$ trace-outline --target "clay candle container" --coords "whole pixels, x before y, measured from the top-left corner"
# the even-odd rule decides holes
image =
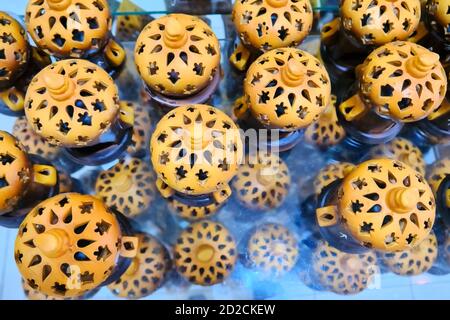
[[[155,194],[154,179],[154,175],[149,165],[141,159],[128,157],[121,160],[115,165],[109,169],[101,172],[97,178],[95,186],[96,195],[103,200],[108,207],[114,208],[129,218],[133,218],[148,211],[154,199]]]
[[[126,270],[137,253],[138,243],[137,238],[132,236],[128,227],[120,216],[112,212],[99,200],[93,196],[74,193],[66,193],[47,199],[36,206],[27,216],[20,226],[15,242],[14,255],[17,266],[22,276],[30,287],[46,295],[61,298],[82,296],[100,286],[117,280]]]
[[[367,251],[367,247],[383,251],[396,251],[412,249],[424,240],[431,231],[435,219],[436,207],[435,198],[430,187],[422,175],[400,161],[388,159],[375,159],[361,163],[340,181],[319,196],[316,215],[321,234],[331,244],[340,250],[351,253],[359,253]]]
[[[8,132],[0,131],[0,225],[6,227],[17,228],[20,223],[31,208],[38,202],[54,195],[58,193],[58,174],[55,168],[38,156],[26,153],[22,145],[12,136]]]
[[[165,115],[158,123],[151,139],[151,159],[154,169],[157,174],[157,187],[163,198],[173,198],[189,206],[204,207],[216,203],[224,203],[231,194],[229,182],[236,175],[243,153],[243,147],[239,131],[233,121],[224,113],[216,108],[205,105],[189,105],[176,108]]]
[[[345,295],[356,294],[362,291],[368,287],[374,279],[374,275],[379,272],[376,263],[376,255],[372,252],[357,254],[350,254],[339,250],[323,241],[320,241],[314,251],[312,259],[313,269],[313,277],[318,279],[323,288],[335,293]]]
[[[321,36],[321,55],[333,81],[340,89],[344,89],[348,81],[354,78],[353,74],[356,66],[360,64],[373,49],[396,40],[407,40],[418,28],[421,16],[421,6],[419,0],[400,1],[394,0],[380,0],[376,1],[368,0],[355,1],[351,0],[342,0],[340,4],[340,16],[322,27]]]
[[[275,49],[264,54],[254,61],[248,70],[244,83],[244,97],[237,100],[234,109],[235,116],[239,119],[241,127],[259,129],[274,129],[278,134],[278,139],[274,139],[270,130],[266,141],[260,139],[259,146],[265,146],[269,149],[277,147],[281,151],[289,150],[302,139],[304,129],[318,119],[320,115],[330,103],[331,97],[331,84],[327,72],[320,61],[307,52],[298,49],[288,48]]]
[[[447,89],[447,78],[438,55],[419,45],[413,43],[397,41],[385,45],[373,51],[358,69],[358,80],[356,84],[357,90],[352,89],[348,92],[355,95],[342,102],[338,108],[340,118],[347,132],[346,145],[354,149],[375,144],[385,143],[393,139],[400,131],[404,123],[413,123],[425,118],[441,105]]]
[[[96,65],[86,60],[75,59],[59,61],[47,67],[37,74],[28,88],[25,100],[25,114],[30,125],[36,133],[43,137],[50,143],[61,147],[67,156],[73,161],[83,165],[98,165],[110,162],[120,157],[127,148],[131,140],[134,117],[133,109],[124,104],[119,105],[118,90],[110,76],[102,69]]]
[[[218,39],[209,26],[198,17],[182,14],[171,14],[154,20],[143,29],[136,42],[134,55],[137,70],[143,80],[151,100],[166,111],[176,107],[191,104],[201,104],[207,102],[218,86],[220,78],[220,48]]]
[[[311,4],[309,0],[267,0],[257,1],[246,0],[242,1],[235,1],[232,13],[232,20],[235,26],[239,38],[236,42],[235,49],[230,58],[230,62],[238,69],[242,71],[259,55],[272,49],[287,47],[296,47],[304,40],[311,30],[313,23],[313,12]]]
[[[48,56],[39,50],[29,44],[26,33],[19,22],[5,12],[0,11],[0,108],[0,113],[12,116],[19,116],[23,114],[24,98],[27,86],[34,74],[51,62]]]
[[[58,59],[80,58],[87,59],[103,68],[112,76],[117,75],[124,63],[126,58],[125,49],[111,36],[111,28],[112,20],[110,10],[106,0],[85,1],[71,0],[49,0],[39,1],[29,0],[25,14],[25,22],[29,33],[39,48]]]
[[[291,180],[291,176],[288,168],[284,161],[275,154],[259,153],[247,156],[244,164],[240,167],[236,177],[233,181],[233,187],[240,202],[246,207],[257,212],[262,212],[278,208],[284,201],[289,191]]]
[[[299,257],[298,243],[295,235],[287,228],[279,224],[267,223],[255,228],[250,236],[247,245],[247,258],[249,266],[257,271],[277,276],[281,276],[293,269]]]
[[[194,284],[208,286],[223,282],[229,276],[233,270],[236,262],[237,254],[237,248],[234,238],[224,226],[215,222],[204,220],[189,225],[179,236],[174,247],[174,257],[176,269],[185,279]]]

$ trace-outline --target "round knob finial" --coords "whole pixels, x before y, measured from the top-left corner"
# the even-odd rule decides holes
[[[268,5],[272,6],[273,7],[277,8],[281,7],[286,6],[286,5],[288,2],[288,0],[267,0]]]
[[[422,78],[426,76],[439,62],[440,58],[438,54],[431,52],[426,53],[414,56],[408,59],[406,63],[406,68],[408,72],[412,75],[417,78]]]
[[[74,94],[75,90],[75,85],[71,79],[66,75],[49,73],[44,75],[44,82],[52,98],[56,100],[61,101],[65,100]]]
[[[47,257],[52,258],[57,258],[63,255],[70,248],[69,241],[69,237],[67,233],[62,229],[52,229],[50,230],[38,235],[34,241],[34,243]]]
[[[48,5],[51,9],[59,11],[65,10],[66,8],[70,6],[71,2],[71,0],[47,0]]]
[[[207,262],[211,260],[213,258],[215,250],[214,249],[211,245],[205,244],[203,244],[198,248],[197,253],[196,255],[198,260],[202,262]]]
[[[282,72],[281,77],[284,83],[289,86],[293,87],[298,86],[303,83],[304,79],[304,67],[300,62],[295,59],[290,59],[282,69]]]
[[[388,195],[387,200],[387,204],[389,208],[395,212],[400,213],[405,213],[410,211],[414,209],[419,199],[419,192],[417,188],[409,187],[411,188],[403,187],[399,187],[391,190]]]
[[[187,32],[181,23],[175,18],[169,18],[164,30],[163,38],[166,45],[174,49],[182,47],[187,41],[188,37]]]

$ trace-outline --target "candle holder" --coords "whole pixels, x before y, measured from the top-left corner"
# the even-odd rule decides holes
[[[311,30],[313,23],[313,12],[311,4],[309,0],[302,0],[298,1],[288,0],[265,0],[261,1],[235,1],[232,13],[232,20],[235,26],[239,39],[235,41],[235,49],[230,58],[231,64],[241,71],[246,70],[247,66],[261,54],[274,49],[288,47],[296,47],[304,40]]]
[[[101,201],[92,196],[73,193],[66,193],[47,199],[35,207],[27,216],[20,226],[15,245],[15,260],[21,274],[29,286],[38,291],[49,296],[60,297],[79,297],[99,287],[117,280],[126,270],[137,253],[138,243],[125,219],[120,214],[111,212]]]
[[[27,30],[39,48],[58,59],[66,59],[75,58],[86,59],[96,64],[105,70],[111,76],[116,77],[124,65],[126,58],[125,50],[114,38],[111,33],[112,19],[108,3],[102,0],[82,3],[77,0],[46,0],[42,1],[29,1],[26,9],[25,18]]]
[[[237,198],[245,207],[258,213],[278,208],[284,201],[290,189],[291,178],[288,167],[283,160],[274,154],[264,153],[261,152],[247,156],[244,164],[240,167],[236,177],[233,181],[232,185],[235,190]]]
[[[197,207],[204,207],[216,203],[220,204],[226,201],[231,194],[231,190],[228,183],[235,176],[243,154],[243,147],[239,130],[232,120],[223,112],[215,108],[205,105],[189,105],[174,109],[165,115],[158,123],[151,139],[151,160],[158,177],[156,183],[157,188],[164,198],[172,198],[187,205]]]
[[[182,14],[171,14],[154,20],[145,27],[137,39],[134,53],[137,70],[144,82],[145,87],[151,101],[166,111],[185,105],[206,103],[217,89],[221,77],[220,64],[220,47],[218,39],[209,26],[198,17]]]
[[[117,164],[107,170],[102,171],[98,176],[95,185],[96,194],[108,207],[113,208],[124,214],[128,218],[135,218],[149,210],[154,199],[155,194],[154,181],[154,175],[149,165],[145,162],[137,158],[126,158],[120,160]]]
[[[384,0],[374,2],[370,0],[363,0],[356,3],[351,0],[342,0],[340,4],[340,16],[323,26],[321,33],[321,56],[333,82],[336,86],[338,92],[347,88],[354,79],[355,68],[362,63],[369,53],[376,48],[393,41],[402,40],[407,40],[418,28],[421,16],[421,5],[419,0],[412,0],[407,2]]]
[[[254,61],[248,70],[244,84],[244,97],[235,101],[234,114],[239,120],[240,126],[245,129],[251,128],[256,129],[278,130],[278,139],[269,138],[266,142],[260,138],[258,142],[259,147],[265,147],[269,151],[277,148],[280,151],[286,151],[294,147],[303,137],[304,129],[317,119],[330,103],[331,85],[327,72],[318,59],[306,52],[298,49],[288,48],[271,50]]]
[[[110,76],[102,69],[87,60],[68,59],[59,61],[47,67],[36,75],[29,87],[25,99],[25,111],[28,122],[35,132],[44,138],[51,144],[60,146],[65,155],[72,161],[82,165],[101,165],[112,161],[120,157],[126,150],[131,140],[134,121],[134,110],[123,104],[119,106],[118,90]]]
[[[256,228],[252,231],[247,244],[246,263],[248,267],[264,273],[279,277],[287,273],[293,269],[299,257],[298,243],[295,235],[290,230],[279,224],[267,223]]]
[[[370,285],[378,271],[376,255],[372,252],[368,252],[359,254],[354,254],[343,252],[321,240],[313,252],[312,261],[313,267],[312,271],[324,289],[342,295],[348,295],[360,293]]]
[[[391,140],[397,136],[405,123],[412,123],[423,119],[430,115],[442,102],[447,88],[447,78],[444,70],[439,61],[439,56],[425,48],[413,43],[397,41],[385,45],[373,51],[358,69],[358,80],[354,89],[349,91],[350,97],[340,104],[338,110],[338,116],[347,133],[347,137],[343,143],[346,147],[354,150],[366,148],[370,145],[385,143]]]
[[[400,161],[388,159],[373,159],[360,164],[340,181],[336,181],[326,192],[322,192],[318,199],[318,208],[316,212],[317,221],[322,235],[330,244],[342,251],[353,253],[360,253],[372,249],[383,251],[399,251],[413,248],[426,238],[431,231],[435,218],[436,207],[435,198],[430,187],[422,175]]]
[[[237,252],[236,244],[230,232],[222,225],[213,221],[203,220],[205,221],[196,222],[188,226],[179,236],[174,247],[175,263],[176,269],[180,275],[191,283],[206,286],[212,285],[223,282],[229,276],[233,270],[236,262]]]

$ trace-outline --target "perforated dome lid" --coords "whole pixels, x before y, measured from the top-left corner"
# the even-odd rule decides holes
[[[377,145],[371,149],[370,154],[371,158],[390,158],[394,159],[399,160],[408,165],[421,174],[425,176],[425,167],[426,165],[421,150],[410,141],[403,138],[397,137],[389,142],[384,144]]]
[[[412,249],[398,252],[392,252],[382,253],[382,261],[393,273],[406,276],[418,275],[427,272],[432,267],[438,256],[438,243],[435,235],[432,231],[422,242]]]
[[[151,21],[141,32],[136,42],[135,51],[135,61],[137,69],[145,83],[154,91],[170,96],[182,96],[191,95],[200,91],[208,85],[218,71],[220,63],[220,47],[218,39],[211,29],[204,21],[197,17],[184,14],[171,14]]]
[[[216,222],[205,220],[193,223],[183,230],[178,238],[174,247],[175,263],[178,272],[191,283],[202,285],[213,285],[224,281],[230,275],[234,268],[237,257],[237,247],[234,238],[224,226]]]
[[[375,253],[371,252],[360,254],[351,254],[343,252],[331,246],[324,241],[320,241],[313,253],[313,268],[318,277],[320,282],[326,289],[336,293],[345,295],[358,293],[366,289],[373,279],[374,274],[378,273],[378,269],[376,265],[376,257]]]
[[[346,226],[355,239],[359,240],[364,246],[385,251],[396,251],[409,249],[414,247],[424,240],[430,232],[434,222],[436,208],[435,199],[431,189],[422,175],[400,161],[389,159],[375,159],[361,163],[345,177],[339,191],[338,200],[339,211]]]
[[[299,256],[298,243],[296,236],[288,229],[281,224],[267,223],[255,229],[249,238],[247,246],[248,258],[250,262],[256,269],[276,275],[281,275],[291,270],[295,265]]]
[[[62,58],[78,58],[82,57],[87,53],[93,53],[103,48],[108,38],[112,20],[111,19],[109,7],[106,0],[78,1],[80,0],[29,0],[26,10],[25,17],[25,21],[27,29],[34,41],[38,46],[49,54]]]
[[[433,164],[430,171],[428,175],[428,181],[434,193],[436,193],[438,190],[441,183],[447,175],[450,175],[450,158],[447,157],[445,158],[440,159]]]
[[[40,71],[33,79],[28,88],[25,99],[25,112],[27,119],[34,131],[46,139],[49,143],[66,147],[81,147],[94,144],[100,135],[107,131],[118,116],[119,108],[118,90],[110,76],[101,68],[87,60],[75,59],[69,59],[56,62]]]
[[[47,295],[61,297],[71,297],[80,296],[98,286],[107,279],[113,270],[124,243],[119,224],[115,217],[100,200],[92,196],[73,193],[66,193],[47,199],[35,207],[26,217],[19,228],[15,244],[15,260],[21,274],[30,286]]]
[[[426,117],[442,104],[447,88],[447,76],[439,60],[439,55],[434,53],[423,47],[414,43],[397,41],[385,45],[375,50],[367,57],[360,70],[360,89],[363,95],[374,108],[381,114],[403,122],[411,122],[420,120]]]
[[[35,133],[25,117],[18,117],[15,122],[12,133],[15,138],[23,145],[24,149],[27,153],[39,155],[48,160],[52,160],[56,158],[59,152],[59,148],[56,146],[50,144],[41,136]]]
[[[281,205],[288,193],[290,188],[291,176],[288,168],[284,161],[277,155],[272,153],[259,152],[246,157],[246,161],[239,169],[236,177],[233,181],[233,187],[235,188],[237,197],[244,205],[252,209],[258,210],[268,210],[276,208]]]
[[[25,68],[29,58],[28,45],[26,33],[22,27],[16,20],[6,13],[0,10],[0,89],[10,85],[15,79],[21,75]]]
[[[302,42],[309,33],[312,27],[313,21],[313,11],[309,0],[263,0],[259,1],[247,0],[235,1],[232,13],[232,19],[239,35],[244,44],[249,45],[260,50],[265,51],[277,48],[288,47],[295,47]]]
[[[336,162],[338,163],[333,163],[326,166],[321,169],[315,178],[313,182],[314,188],[317,195],[319,195],[323,190],[326,187],[335,181],[343,178],[355,168],[354,164],[347,162]]]
[[[11,211],[17,204],[24,195],[32,177],[32,167],[27,155],[24,151],[24,149],[14,137],[5,131],[0,131],[0,215]]]
[[[331,95],[331,85],[328,73],[319,60],[307,52],[292,48],[275,49],[264,54],[254,61],[248,70],[244,84],[244,90],[250,110],[256,119],[266,127],[282,129],[288,131],[294,131],[305,127],[314,122],[330,103]]]
[[[352,0],[342,0],[340,6],[341,21],[344,29],[353,36],[356,40],[365,45],[375,45],[379,46],[395,40],[406,40],[415,31],[419,24],[421,16],[421,4],[419,0],[360,0],[356,1]]]
[[[127,217],[133,217],[145,212],[149,209],[155,195],[154,178],[153,172],[147,163],[140,159],[131,157],[122,159],[115,165],[109,169],[101,172],[97,178],[95,186],[96,194],[103,200],[105,204],[116,209]]]
[[[222,190],[235,175],[241,160],[243,152],[243,147],[239,131],[233,120],[220,110],[206,105],[189,105],[176,108],[168,113],[159,121],[151,139],[151,159],[154,169],[161,180],[176,191],[187,194],[197,195],[206,194]]]
[[[430,19],[430,24],[433,29],[441,34],[443,34],[447,43],[450,39],[450,12],[448,9],[449,4],[448,0],[431,0],[427,2],[426,8],[428,16]]]

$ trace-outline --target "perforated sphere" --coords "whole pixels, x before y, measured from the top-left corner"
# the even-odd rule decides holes
[[[213,285],[224,281],[230,274],[233,270],[236,262],[237,254],[237,247],[234,239],[227,229],[219,223],[206,220],[197,222],[188,226],[179,236],[174,247],[175,263],[177,271],[186,279],[192,283],[202,285]]]
[[[97,196],[101,198],[107,206],[114,208],[126,216],[131,218],[139,215],[149,210],[155,196],[154,175],[149,165],[141,159],[129,157],[122,159],[115,165],[109,169],[100,172],[95,185],[95,189]]]
[[[419,0],[400,0],[396,1],[388,0],[356,0],[342,0],[340,6],[341,22],[344,29],[358,41],[365,45],[375,45],[379,46],[395,40],[406,40],[417,28],[419,24],[421,15],[421,5]]]
[[[0,131],[0,215],[7,213],[14,209],[18,202],[23,198],[32,178],[32,166],[23,147],[12,135],[4,131]]]
[[[400,161],[389,159],[375,159],[361,163],[345,177],[338,193],[339,211],[347,228],[355,239],[365,246],[383,251],[399,251],[413,248],[424,240],[431,231],[435,218],[436,205],[434,196],[430,187],[422,175]]]
[[[207,194],[224,189],[237,172],[243,153],[243,147],[239,131],[233,120],[220,110],[206,105],[187,105],[175,109],[166,114],[158,123],[151,139],[151,160],[158,177],[171,188],[182,193],[196,195]]]
[[[370,150],[370,158],[389,158],[399,160],[403,162],[421,174],[425,176],[425,167],[426,165],[421,150],[410,141],[403,138],[397,137],[389,142],[384,144],[377,145]]]
[[[243,43],[263,51],[267,51],[272,49],[286,47],[295,47],[301,43],[311,30],[313,22],[313,12],[311,4],[309,0],[263,0],[259,1],[247,0],[235,1],[232,13],[232,19],[239,35]]]
[[[25,117],[18,117],[15,122],[12,133],[15,138],[23,145],[24,149],[27,153],[39,155],[48,160],[54,160],[58,155],[59,151],[58,147],[50,144],[41,136],[35,133],[29,124]]]
[[[449,43],[450,37],[450,13],[448,9],[449,4],[448,0],[431,0],[427,2],[426,11],[428,15],[430,24],[432,28],[435,31],[444,36],[444,40]]]
[[[447,77],[438,55],[421,46],[414,43],[397,41],[385,45],[373,51],[366,59],[360,69],[360,90],[367,102],[375,108],[378,113],[403,122],[411,122],[420,120],[426,117],[442,104],[447,88]]]
[[[125,272],[119,279],[107,287],[116,295],[123,298],[134,299],[139,299],[148,296],[158,289],[164,283],[167,274],[171,266],[171,261],[169,253],[163,244],[157,239],[149,234],[138,234],[139,243],[138,254],[133,260],[131,264]]]
[[[250,264],[258,270],[278,276],[279,276],[290,271],[295,265],[299,256],[298,244],[296,236],[287,228],[280,224],[269,223],[260,226],[255,229],[251,235],[247,245],[247,253]]]
[[[77,297],[95,288],[108,278],[114,268],[121,246],[121,232],[116,218],[105,206],[101,201],[92,196],[73,193],[65,193],[45,200],[35,207],[26,217],[20,226],[15,242],[14,255],[17,266],[22,276],[32,288],[44,294],[57,297]]]
[[[305,128],[318,118],[330,103],[331,95],[331,84],[327,71],[317,58],[302,50],[291,48],[275,49],[264,54],[254,61],[248,70],[244,83],[244,91],[249,108],[254,117],[263,125],[269,128],[281,129],[287,131],[292,131]]]
[[[450,175],[450,158],[446,157],[441,159],[440,159],[434,163],[431,167],[427,177],[427,179],[434,193],[436,193],[438,190],[441,183],[444,179],[446,175]]]
[[[119,109],[118,91],[111,77],[101,68],[86,60],[76,59],[69,59],[56,62],[40,71],[33,79],[28,88],[25,98],[25,112],[27,120],[35,132],[46,139],[49,143],[66,147],[82,147],[95,144],[100,136],[110,128],[111,124],[118,119]]]
[[[419,244],[412,249],[398,252],[394,252],[382,253],[381,257],[383,262],[389,269],[392,272],[399,275],[408,276],[418,275],[427,272],[432,267],[438,256],[438,246],[437,239],[433,232],[432,232]]]
[[[351,254],[340,251],[321,240],[314,251],[312,260],[314,271],[323,287],[335,293],[345,295],[356,294],[366,289],[373,279],[374,274],[378,273],[378,268],[376,264],[376,257],[375,253],[371,252],[360,254]]]
[[[25,14],[25,22],[29,33],[38,46],[49,54],[61,58],[81,58],[96,52],[103,48],[108,39],[112,21],[108,4],[106,0],[79,1],[80,0],[29,0]]]
[[[220,60],[220,47],[218,39],[211,29],[204,21],[197,17],[183,14],[171,14],[151,21],[141,32],[136,42],[135,51],[135,61],[137,69],[143,80],[152,90],[168,96],[188,96],[198,92],[207,86],[219,70]]]
[[[236,191],[237,197],[244,206],[256,210],[267,210],[274,209],[280,206],[288,194],[290,187],[291,177],[287,166],[283,160],[276,155],[261,152],[246,157],[246,161],[239,169],[236,177],[233,181],[233,186]]]
[[[17,79],[24,71],[29,58],[29,50],[26,33],[19,22],[3,11],[0,11],[0,89],[2,89],[12,85],[13,81]]]
[[[316,195],[319,195],[323,190],[326,187],[332,183],[337,180],[342,179],[355,168],[354,164],[346,162],[336,162],[338,163],[333,163],[326,166],[319,171],[315,178],[313,182],[314,188]]]

